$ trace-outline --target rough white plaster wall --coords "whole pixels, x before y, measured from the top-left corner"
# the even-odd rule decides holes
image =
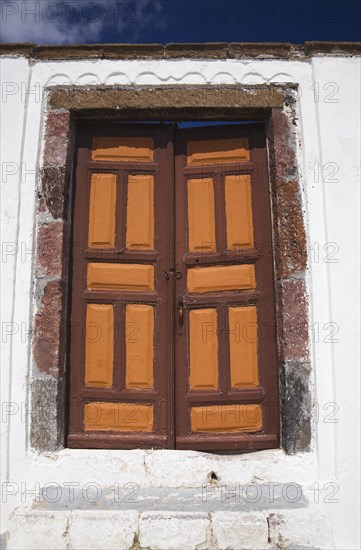
[[[0,64],[1,86],[1,100],[0,104],[1,128],[0,160],[1,166],[1,299],[1,389],[2,403],[9,403],[12,381],[11,365],[13,358],[12,351],[14,343],[9,335],[17,330],[13,313],[17,252],[16,248],[18,239],[19,219],[19,212],[21,196],[21,177],[19,169],[22,156],[25,116],[25,104],[21,102],[21,84],[27,85],[29,72],[27,60],[21,59],[13,60],[3,59]],[[9,441],[7,437],[9,432],[7,422],[1,422],[1,437],[3,444],[1,448],[2,464],[6,471],[7,458]]]
[[[324,267],[327,280],[327,302],[321,306],[314,302],[314,317],[319,317],[321,323],[331,321],[337,323],[340,331],[335,336],[337,343],[324,345],[330,347],[328,362],[316,362],[316,375],[319,379],[318,392],[323,391],[323,402],[334,401],[339,408],[339,422],[334,424],[333,445],[335,452],[331,454],[321,442],[329,437],[328,425],[319,423],[320,478],[324,480],[327,464],[333,462],[333,474],[340,488],[340,501],[346,503],[356,502],[354,506],[332,506],[331,510],[338,528],[335,534],[336,543],[353,545],[351,532],[357,533],[359,523],[360,499],[359,475],[360,469],[360,438],[355,436],[360,417],[360,358],[358,354],[360,333],[360,294],[359,283],[360,265],[359,261],[360,241],[359,216],[360,194],[360,157],[361,145],[360,138],[361,72],[357,60],[314,58],[313,63],[314,80],[322,86],[328,82],[335,82],[340,88],[334,98],[339,102],[318,102],[317,125],[320,152],[319,161],[324,168],[322,178],[325,182],[321,185],[323,205],[323,229],[325,242],[335,242],[339,250],[336,263],[326,263]],[[338,171],[330,178],[330,168],[326,163],[334,163]],[[321,368],[327,376],[322,377]]]
[[[1,63],[2,82],[15,84],[14,93],[1,102],[2,162],[22,163],[28,172],[20,178],[19,171],[5,182],[2,176],[3,241],[14,243],[20,252],[1,260],[6,283],[2,305],[2,345],[5,354],[1,369],[3,401],[13,403],[12,415],[3,416],[1,425],[4,432],[3,480],[13,484],[3,486],[4,530],[10,530],[9,548],[68,547],[79,548],[79,530],[88,536],[94,521],[91,511],[42,511],[37,509],[33,494],[23,492],[48,484],[77,482],[81,491],[89,482],[95,482],[102,488],[134,482],[141,488],[174,488],[174,501],[180,501],[180,490],[189,488],[199,489],[213,470],[231,488],[236,483],[298,483],[311,504],[302,510],[293,510],[290,502],[276,510],[265,507],[255,512],[254,538],[249,547],[259,548],[259,541],[272,534],[270,548],[284,539],[285,543],[328,548],[358,548],[358,456],[354,435],[359,423],[359,360],[356,343],[359,330],[356,262],[359,192],[359,86],[360,64],[358,59],[316,57],[312,61],[246,60],[109,61],[101,60],[38,62],[28,67],[26,60],[2,58]],[[45,86],[63,83],[94,84],[199,84],[212,83],[239,83],[296,82],[300,87],[299,101],[301,150],[300,165],[303,176],[303,203],[306,210],[307,233],[312,254],[318,245],[319,257],[311,263],[308,276],[311,310],[311,326],[318,322],[319,338],[314,338],[312,357],[315,379],[315,399],[318,404],[318,417],[313,436],[313,452],[303,455],[287,456],[280,450],[228,456],[182,451],[93,451],[65,449],[57,453],[34,453],[28,446],[28,426],[20,412],[27,400],[28,380],[30,365],[30,340],[25,333],[32,315],[32,253],[34,233],[36,173],[41,148],[42,96]],[[160,526],[167,524],[177,535],[172,548],[187,548],[188,532],[199,549],[225,547],[224,536],[233,517],[223,518],[221,499],[218,511],[207,514],[196,512],[144,512],[103,510],[98,525],[124,522],[124,530],[103,546],[103,529],[95,527],[93,539],[87,541],[88,547],[128,548],[136,532],[144,543],[164,547],[164,534]],[[332,241],[338,246],[337,263],[326,263],[324,245]],[[340,327],[334,345],[324,340],[330,332],[324,324],[334,322]],[[4,322],[15,322],[12,341],[4,332]],[[331,161],[339,168],[333,183],[328,176]],[[239,514],[239,530],[248,525],[249,516]],[[336,95],[328,96],[336,88],[324,88],[330,82],[339,86]],[[299,521],[308,532],[303,541]],[[268,531],[264,520],[274,514]]]

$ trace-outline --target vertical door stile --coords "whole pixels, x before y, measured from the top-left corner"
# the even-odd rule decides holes
[[[216,213],[216,218],[217,222],[216,224],[217,246],[217,252],[221,254],[225,251],[224,247],[226,231],[225,208],[224,207],[225,203],[224,184],[224,178],[222,174],[222,166],[215,173],[214,177],[216,192],[216,201],[215,205]]]
[[[124,303],[120,301],[115,303],[115,319],[114,328],[116,347],[116,353],[114,363],[114,389],[119,392],[123,390],[125,386],[125,354],[124,343],[126,340],[126,330],[124,308]]]
[[[127,172],[123,167],[118,169],[118,187],[117,214],[117,245],[115,250],[118,253],[124,250],[125,245],[126,233],[126,213],[127,191]]]
[[[166,140],[166,146],[167,162],[170,168],[169,173],[169,179],[167,199],[168,203],[166,207],[168,214],[166,226],[166,232],[168,236],[167,262],[166,271],[164,274],[168,283],[167,289],[168,289],[167,297],[170,307],[167,308],[167,324],[170,336],[169,347],[170,359],[167,374],[166,384],[168,389],[167,398],[168,423],[167,428],[169,435],[169,447],[175,449],[176,428],[175,421],[176,387],[177,381],[175,369],[176,358],[175,339],[176,330],[175,326],[176,312],[175,314],[176,291],[175,287],[176,255],[177,240],[176,229],[176,214],[175,159],[175,124],[167,125]]]
[[[218,306],[219,314],[219,352],[220,389],[222,393],[227,394],[230,390],[230,383],[229,360],[229,339],[231,336],[229,331],[228,318],[228,308],[226,303],[223,303]]]

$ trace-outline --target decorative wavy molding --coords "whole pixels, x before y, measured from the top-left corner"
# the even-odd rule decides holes
[[[105,79],[105,81],[104,81],[106,85],[127,85],[131,84],[130,78],[124,73],[118,72],[113,72],[115,73],[110,73]]]
[[[268,79],[268,82],[271,83],[287,83],[291,82],[295,83],[295,79],[290,74],[286,73],[276,73]]]
[[[78,77],[77,82],[81,85],[95,85],[103,83],[99,76],[93,73],[84,73]]]
[[[138,75],[132,82],[137,85],[149,84],[149,80],[153,81],[156,80],[162,84],[168,83],[167,84],[179,83],[186,84],[207,84],[207,79],[203,74],[199,72],[192,71],[184,74],[178,77],[174,75],[162,76],[158,75],[153,72],[143,72]]]
[[[209,83],[214,84],[226,84],[233,85],[237,83],[235,76],[230,73],[226,72],[219,72],[214,75],[209,81]]]
[[[135,75],[127,74],[126,72],[114,71],[105,76],[99,76],[99,74],[87,72],[71,76],[64,73],[58,73],[50,76],[44,86],[61,85],[99,85],[103,84],[108,85],[160,85],[189,84],[196,85],[217,84],[234,85],[238,83],[250,85],[273,83],[296,82],[295,78],[289,73],[281,72],[271,73],[271,66],[266,66],[263,73],[256,71],[249,71],[242,74],[246,67],[242,65],[234,67],[234,72],[226,71],[216,71],[211,75],[209,65],[204,72],[198,71],[189,71],[180,73],[180,66],[177,67],[174,75],[170,71],[166,74],[163,67],[159,71],[141,71]],[[170,69],[174,70],[174,66]]]
[[[46,82],[44,87],[52,85],[67,85],[72,84],[71,78],[67,75],[63,73],[57,73],[59,74],[52,75]]]
[[[267,83],[267,79],[263,76],[258,73],[252,72],[251,72],[244,74],[241,80],[242,85],[243,84],[263,84]]]

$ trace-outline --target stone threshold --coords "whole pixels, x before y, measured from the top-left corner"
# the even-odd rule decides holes
[[[57,511],[80,510],[91,510],[95,508],[99,510],[137,510],[145,512],[155,511],[210,512],[220,511],[231,512],[254,512],[268,510],[274,510],[308,508],[309,502],[300,485],[294,482],[288,483],[250,483],[246,484],[234,483],[205,483],[200,487],[196,488],[176,487],[151,487],[145,488],[136,483],[128,483],[123,486],[116,483],[111,487],[102,487],[95,482],[91,482],[81,487],[75,482],[66,486],[50,483],[41,489],[31,505],[33,509]]]

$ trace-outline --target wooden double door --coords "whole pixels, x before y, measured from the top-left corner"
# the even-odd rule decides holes
[[[206,450],[234,450],[271,448],[279,446],[279,416],[271,223],[265,130],[262,124],[214,125],[182,129],[172,123],[156,123],[83,122],[78,127],[76,165],[72,222],[73,226],[71,271],[70,340],[69,446],[93,448],[168,448]]]

